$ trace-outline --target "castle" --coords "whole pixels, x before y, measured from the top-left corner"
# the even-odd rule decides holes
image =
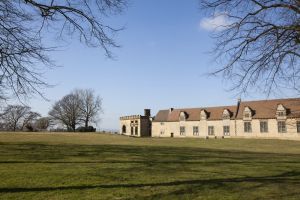
[[[289,99],[278,99],[270,100],[248,101],[242,101],[239,99],[236,105],[226,106],[177,109],[169,108],[171,109],[161,110],[153,117],[151,117],[150,110],[145,108],[144,116],[136,115],[120,117],[120,124],[121,126],[120,133],[125,135],[141,137],[182,137],[205,138],[223,138],[232,137],[255,138],[273,138],[300,139],[300,98],[293,98]]]

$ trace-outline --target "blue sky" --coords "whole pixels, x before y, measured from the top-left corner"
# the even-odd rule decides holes
[[[45,79],[56,87],[44,90],[45,95],[50,101],[45,101],[38,97],[30,100],[29,104],[34,110],[46,115],[55,101],[76,88],[91,88],[103,98],[103,106],[104,112],[101,116],[100,129],[118,129],[119,123],[119,117],[123,115],[143,114],[143,108],[150,108],[154,116],[159,109],[165,109],[171,107],[193,107],[235,104],[237,97],[235,93],[226,91],[229,87],[226,82],[219,77],[209,77],[205,75],[218,66],[212,61],[213,57],[208,53],[213,47],[214,41],[209,37],[210,33],[206,23],[203,29],[199,26],[204,17],[197,0],[132,0],[127,10],[121,15],[110,18],[109,23],[119,27],[125,26],[125,30],[120,32],[115,39],[122,47],[118,49],[112,49],[117,59],[112,60],[105,57],[102,49],[88,48],[75,39],[71,39],[72,43],[51,54],[52,59],[61,67],[50,70],[45,74]],[[252,94],[244,98],[249,99],[267,98],[260,94]]]

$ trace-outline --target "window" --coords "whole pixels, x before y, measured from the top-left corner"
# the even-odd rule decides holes
[[[250,133],[251,132],[252,132],[251,122],[244,122],[244,132]]]
[[[244,118],[250,118],[250,114],[248,113],[247,112],[244,116],[246,117]]]
[[[230,115],[228,114],[223,114],[223,119],[230,119]]]
[[[266,121],[260,121],[260,131],[261,133],[265,133],[268,132],[268,122]]]
[[[138,127],[135,127],[135,135],[138,135]]]
[[[180,135],[185,135],[185,127],[184,126],[180,126]]]
[[[280,111],[277,113],[279,117],[285,116],[283,111]]]
[[[133,127],[131,127],[131,135],[133,135]]]
[[[138,122],[136,119],[135,121],[136,125]]]
[[[223,126],[223,132],[224,136],[229,136],[230,134],[230,127],[228,126]]]
[[[197,126],[193,126],[193,135],[195,136],[199,136],[199,127]]]
[[[300,121],[297,121],[297,133],[300,133]]]
[[[209,136],[213,136],[214,134],[214,126],[208,126],[208,134]]]
[[[286,131],[286,125],[285,121],[278,121],[278,132],[281,133],[285,133]]]

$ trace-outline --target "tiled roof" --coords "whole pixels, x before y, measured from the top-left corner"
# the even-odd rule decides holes
[[[207,120],[221,120],[223,112],[226,108],[231,112],[230,118],[234,119],[236,115],[236,119],[243,119],[243,113],[244,109],[247,105],[253,112],[253,119],[260,119],[275,118],[276,114],[277,105],[282,104],[287,110],[287,118],[300,118],[300,98],[294,98],[292,99],[277,99],[271,100],[249,101],[241,102],[237,113],[237,106],[230,106],[208,107],[199,108],[173,109],[172,111],[168,110],[160,110],[155,117],[154,122],[172,122],[179,121],[179,116],[181,112],[185,112],[187,116],[186,121],[200,121],[200,116],[201,110],[205,110],[208,113]]]
[[[234,118],[236,110],[236,106],[222,106],[220,107],[210,107],[196,108],[176,109],[171,110],[173,111],[167,110],[160,110],[155,117],[154,121],[159,122],[168,121],[170,122],[179,121],[179,116],[181,112],[185,112],[187,114],[187,118],[186,121],[198,121],[200,120],[200,116],[201,110],[205,110],[208,114],[207,119],[210,120],[217,120],[222,119],[222,115],[224,110],[227,109],[231,112],[230,118]]]
[[[295,98],[291,99],[281,99],[267,100],[253,101],[249,101],[241,102],[239,112],[238,111],[237,119],[242,119],[243,117],[243,112],[245,107],[247,106],[253,111],[253,115],[252,118],[255,119],[265,119],[276,118],[276,113],[277,107],[280,103],[281,104],[287,109],[287,117],[289,118],[293,118],[300,117],[300,98]]]

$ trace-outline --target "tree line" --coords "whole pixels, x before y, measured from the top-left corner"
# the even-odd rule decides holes
[[[64,96],[59,100],[54,103],[51,109],[48,113],[48,116],[44,117],[39,113],[31,110],[33,109],[26,105],[8,105],[2,108],[2,112],[0,112],[0,130],[5,131],[45,131],[51,129],[68,131],[93,132],[96,130],[92,125],[94,125],[98,123],[100,119],[99,116],[102,112],[102,100],[100,96],[96,95],[94,91],[90,89],[77,89]]]

